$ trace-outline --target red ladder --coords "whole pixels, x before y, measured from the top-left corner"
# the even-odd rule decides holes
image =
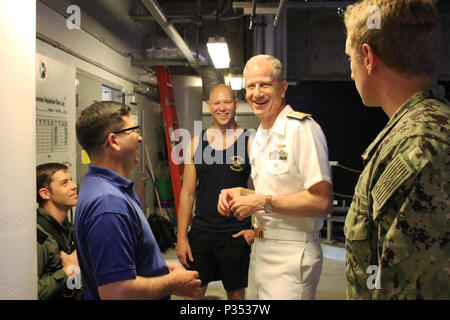
[[[179,128],[174,100],[172,80],[168,67],[164,66],[157,66],[157,75],[164,125],[166,145],[169,158],[169,164],[176,212],[178,216],[178,212],[179,202],[182,184],[181,183],[181,176],[183,173],[185,163],[177,164],[172,161],[172,151],[177,143],[178,142],[178,138],[177,134],[173,135],[173,132]],[[178,156],[182,156],[182,151],[180,151]]]

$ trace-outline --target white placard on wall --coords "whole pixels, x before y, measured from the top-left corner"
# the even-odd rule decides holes
[[[69,166],[73,178],[76,176],[75,123],[75,68],[37,53],[36,56],[36,146],[37,164],[49,162],[60,162]]]

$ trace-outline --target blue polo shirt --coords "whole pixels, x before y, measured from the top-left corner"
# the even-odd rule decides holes
[[[80,265],[84,299],[99,299],[98,287],[109,283],[136,278],[136,276],[153,277],[168,274],[169,270],[159,248],[145,216],[141,208],[140,202],[133,188],[134,183],[130,180],[107,168],[89,165],[89,171],[85,176],[81,188],[75,216],[75,237],[78,260]]]

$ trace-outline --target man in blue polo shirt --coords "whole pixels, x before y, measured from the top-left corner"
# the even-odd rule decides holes
[[[128,106],[114,102],[97,102],[85,109],[81,114],[76,125],[76,130],[78,141],[88,154],[92,162],[82,184],[75,219],[75,238],[83,285],[84,299],[167,299],[172,294],[181,296],[192,295],[196,296],[199,292],[200,281],[197,272],[185,270],[180,264],[166,262],[163,258],[144,214],[130,178],[133,168],[138,163],[137,152],[141,139],[139,126],[134,123]]]

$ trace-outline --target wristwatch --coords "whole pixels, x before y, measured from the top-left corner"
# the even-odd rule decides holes
[[[272,196],[270,195],[266,195],[266,201],[263,208],[265,213],[270,213],[268,214],[272,213],[272,207],[271,200]]]

